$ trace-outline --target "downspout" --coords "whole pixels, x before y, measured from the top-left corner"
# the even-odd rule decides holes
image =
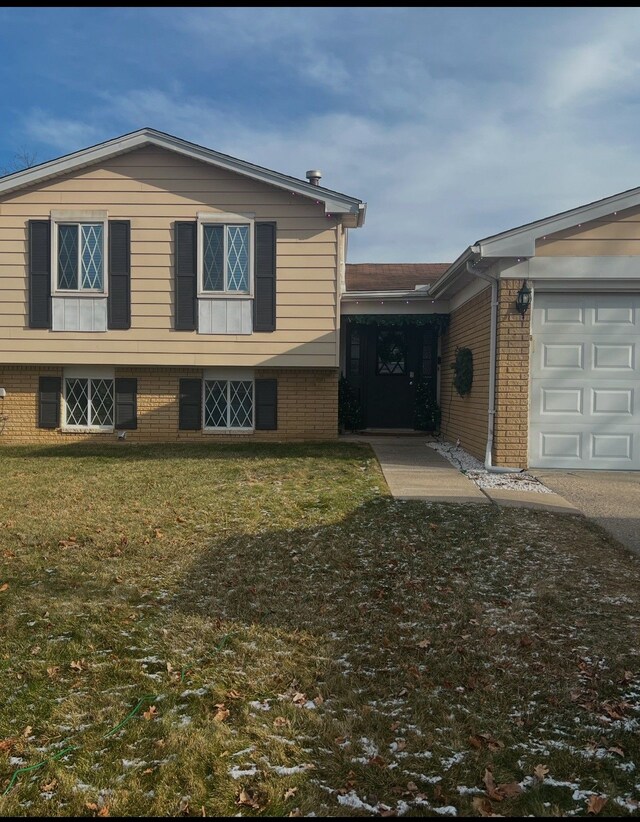
[[[520,473],[523,469],[507,467],[497,467],[492,465],[492,457],[495,422],[495,396],[496,374],[497,332],[498,306],[498,290],[499,278],[478,269],[468,260],[466,264],[467,271],[491,284],[491,301],[489,371],[489,396],[487,440],[485,456],[485,467],[487,471],[494,473]]]

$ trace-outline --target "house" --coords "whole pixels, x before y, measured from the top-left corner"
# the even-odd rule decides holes
[[[442,433],[490,466],[640,470],[640,188],[635,189],[479,240],[449,265],[417,266],[348,265],[342,305],[343,372],[362,402],[365,424],[374,427],[409,427],[414,413],[416,380],[427,377],[440,403]],[[458,351],[470,355],[472,366],[471,390],[459,395],[452,382]]]
[[[366,205],[359,200],[320,186],[317,172],[302,181],[149,129],[141,130],[0,179],[0,443],[65,443],[76,440],[126,438],[133,441],[211,440],[233,437],[260,439],[320,439],[336,437],[339,352],[339,288],[343,280],[347,230],[363,224]]]
[[[492,467],[640,469],[640,188],[478,240],[450,264],[346,264],[347,231],[363,225],[366,207],[360,200],[320,186],[320,172],[310,171],[302,181],[149,129],[145,129],[0,179],[0,444],[126,438],[133,441],[182,441],[228,439],[323,439],[337,436],[338,374],[346,377],[369,429],[414,429],[418,407],[440,408],[440,432]]]

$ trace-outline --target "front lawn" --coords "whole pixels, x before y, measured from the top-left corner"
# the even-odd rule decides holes
[[[582,518],[511,509],[393,502],[369,447],[357,445],[125,446],[0,449],[0,665],[0,815],[319,815],[569,815],[637,813],[640,793],[640,676],[640,562]]]

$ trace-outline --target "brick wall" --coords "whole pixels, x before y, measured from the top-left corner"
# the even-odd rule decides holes
[[[501,280],[499,291],[498,325],[497,332],[496,399],[496,409],[493,454],[494,465],[526,468],[528,463],[528,416],[530,337],[530,310],[523,318],[515,309],[516,295],[523,282],[519,280]]]
[[[462,448],[484,462],[487,436],[488,417],[490,325],[491,305],[491,288],[489,287],[451,313],[448,331],[442,338],[441,357],[441,406],[442,412],[441,431],[445,438],[455,442],[459,437]],[[471,348],[473,355],[473,381],[471,393],[461,398],[453,386],[454,373],[451,367],[458,347]]]
[[[338,375],[337,369],[256,369],[255,378],[278,378],[278,429],[274,431],[260,431],[253,433],[214,433],[178,430],[178,391],[180,378],[202,377],[202,369],[164,368],[115,368],[115,377],[135,377],[138,381],[138,430],[127,431],[127,440],[134,442],[201,441],[229,441],[233,439],[268,440],[318,440],[335,438],[337,434]],[[0,387],[6,388],[7,396],[0,400],[0,444],[61,443],[76,441],[116,441],[114,432],[79,433],[37,428],[38,381],[40,376],[62,376],[64,369],[57,367],[15,366],[0,366]]]

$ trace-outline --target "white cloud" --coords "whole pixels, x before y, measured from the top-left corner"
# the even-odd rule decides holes
[[[448,261],[476,239],[640,184],[637,158],[640,148],[633,95],[638,79],[636,55],[640,41],[637,10],[595,13],[584,22],[579,13],[548,39],[542,26],[529,35],[535,42],[518,64],[507,30],[494,36],[484,53],[481,37],[475,53],[464,52],[466,64],[458,66],[448,50],[437,50],[437,34],[426,30],[421,16],[378,14],[378,29],[355,26],[345,10],[269,10],[259,14],[254,10],[194,10],[184,18],[192,36],[197,34],[199,59],[206,60],[208,42],[212,59],[227,59],[229,73],[239,55],[258,52],[262,61],[289,75],[299,94],[306,88],[312,103],[287,116],[270,116],[268,97],[261,108],[247,109],[227,97],[224,105],[201,90],[196,95],[174,78],[170,85],[103,93],[85,119],[65,120],[36,110],[25,119],[25,133],[63,152],[147,125],[303,179],[307,168],[320,167],[324,174],[322,184],[369,201],[366,227],[351,234],[351,261]],[[500,44],[504,41],[506,63],[500,64]]]

